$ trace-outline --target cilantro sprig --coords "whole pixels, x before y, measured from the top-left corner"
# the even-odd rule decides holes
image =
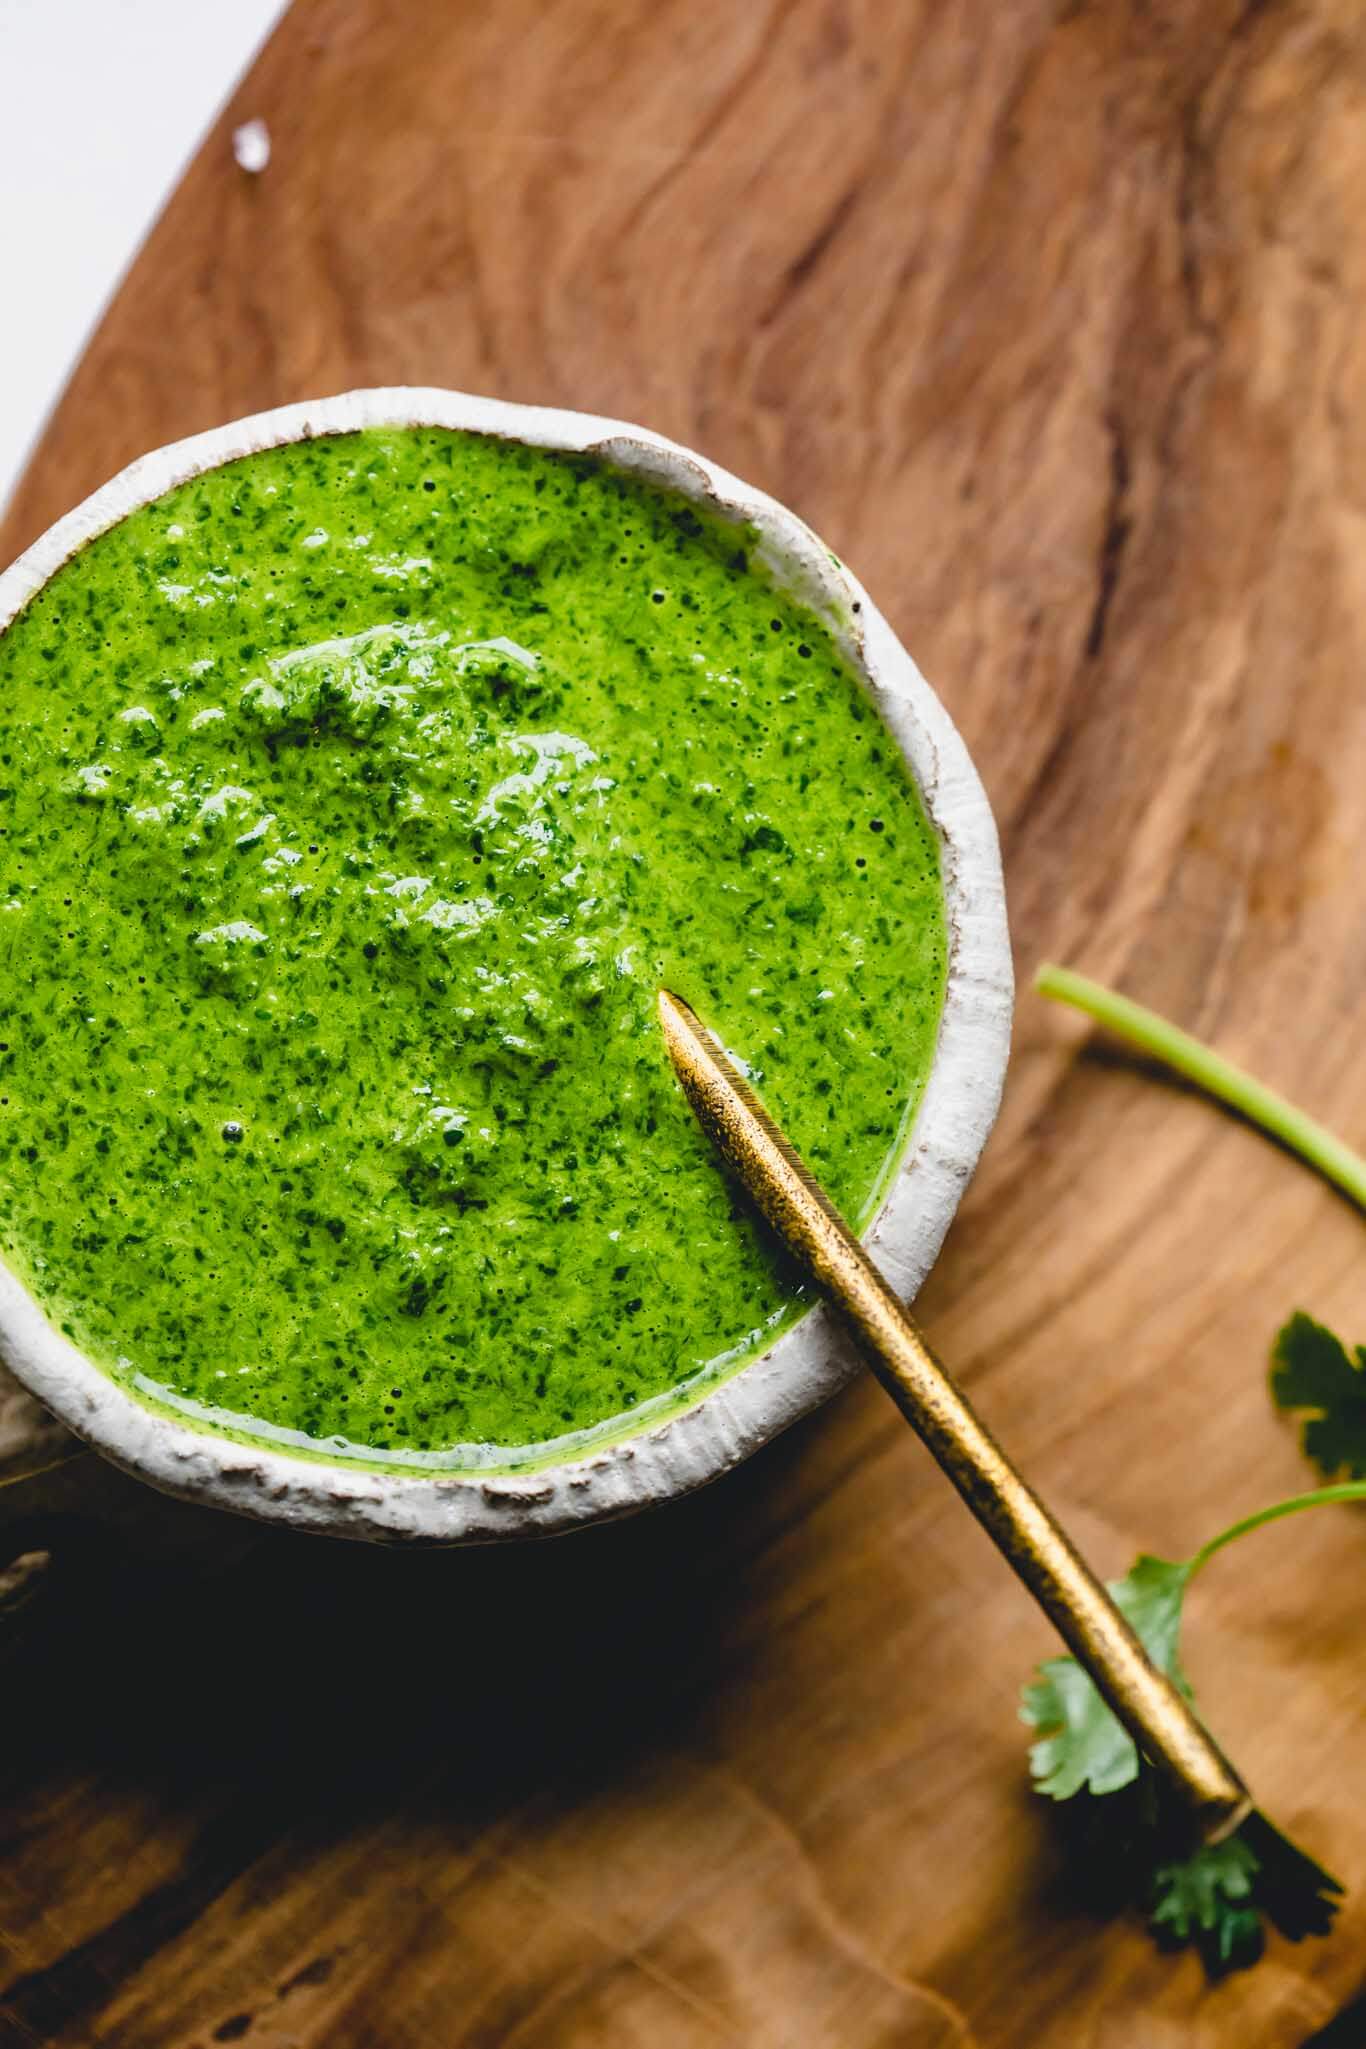
[[[1189,1845],[1189,1818],[1151,1770],[1082,1667],[1068,1655],[1044,1662],[1022,1692],[1020,1718],[1040,1732],[1029,1754],[1036,1790],[1060,1802],[1085,1792],[1094,1797],[1094,1825],[1082,1847],[1088,1862],[1107,1855],[1128,1880],[1123,1892],[1146,1914],[1156,1935],[1173,1946],[1193,1944],[1213,1974],[1250,1964],[1261,1954],[1266,1921],[1292,1939],[1328,1932],[1342,1885],[1257,1813],[1228,1839],[1212,1845]],[[1195,1698],[1179,1657],[1185,1595],[1197,1574],[1224,1547],[1285,1516],[1331,1503],[1366,1499],[1365,1481],[1324,1488],[1274,1504],[1230,1525],[1183,1562],[1143,1555],[1109,1590],[1152,1658],[1192,1702]]]
[[[1077,1832],[1103,1897],[1117,1894],[1142,1907],[1158,1940],[1198,1948],[1212,1974],[1251,1963],[1261,1954],[1267,1923],[1292,1939],[1328,1932],[1342,1886],[1257,1812],[1225,1841],[1189,1848],[1189,1822],[1075,1660],[1059,1656],[1044,1663],[1022,1693],[1021,1717],[1039,1732],[1029,1756],[1037,1791],[1063,1803],[1078,1800],[1083,1824]],[[1273,1504],[1227,1527],[1184,1562],[1144,1556],[1110,1590],[1152,1657],[1191,1701],[1194,1697],[1179,1656],[1184,1599],[1194,1578],[1220,1549],[1275,1521],[1321,1505],[1366,1500],[1366,1345],[1349,1350],[1327,1329],[1299,1310],[1283,1326],[1272,1349],[1271,1394],[1277,1407],[1302,1418],[1304,1450],[1326,1476],[1345,1471],[1351,1479]],[[1048,964],[1035,977],[1040,993],[1070,1003],[1264,1130],[1366,1209],[1366,1160],[1318,1122],[1209,1047],[1155,1013],[1077,974]]]

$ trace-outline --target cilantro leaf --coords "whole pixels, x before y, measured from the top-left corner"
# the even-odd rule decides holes
[[[1134,1911],[1145,1916],[1155,1938],[1163,1948],[1195,1947],[1211,1979],[1252,1965],[1262,1953],[1267,1922],[1292,1941],[1329,1932],[1341,1886],[1256,1812],[1232,1836],[1216,1846],[1192,1843],[1190,1813],[1183,1799],[1145,1760],[1135,1780],[1111,1796],[1080,1798],[1055,1808],[1060,1840],[1070,1874],[1068,1891],[1078,1910],[1105,1915]]]
[[[1154,1868],[1148,1905],[1150,1922],[1156,1934],[1177,1946],[1194,1942],[1212,1976],[1256,1963],[1264,1947],[1264,1920],[1292,1941],[1329,1932],[1343,1886],[1256,1811],[1234,1835],[1217,1844],[1201,1846],[1185,1857],[1163,1860]]]
[[[1200,1846],[1187,1858],[1159,1864],[1153,1872],[1148,1919],[1156,1932],[1178,1946],[1195,1941],[1212,1971],[1228,1970],[1256,1962],[1264,1946],[1261,1918],[1253,1899],[1258,1860],[1239,1833],[1219,1844]]]
[[[1073,1848],[1086,1857],[1088,1897],[1136,1906],[1146,1913],[1156,1938],[1174,1947],[1194,1945],[1212,1976],[1255,1963],[1262,1951],[1267,1920],[1291,1940],[1328,1931],[1341,1885],[1255,1811],[1232,1836],[1217,1844],[1191,1846],[1191,1817],[1180,1799],[1145,1761],[1082,1667],[1070,1656],[1044,1663],[1022,1694],[1021,1718],[1041,1732],[1029,1755],[1037,1790],[1060,1802],[1086,1792],[1093,1797],[1079,1801]],[[1194,1698],[1178,1657],[1182,1607],[1190,1580],[1213,1550],[1255,1525],[1235,1525],[1189,1561],[1172,1562],[1145,1555],[1109,1590],[1156,1663],[1190,1700]]]
[[[1030,1751],[1030,1767],[1039,1791],[1057,1800],[1068,1799],[1084,1788],[1097,1795],[1115,1792],[1136,1780],[1140,1768],[1137,1748],[1081,1666],[1070,1656],[1052,1659],[1039,1666],[1037,1679],[1022,1691],[1021,1719],[1043,1732]],[[1109,1591],[1151,1657],[1189,1699],[1192,1692],[1179,1663],[1178,1648],[1182,1603],[1192,1567],[1189,1562],[1174,1563],[1143,1554],[1124,1578],[1109,1584]]]
[[[1332,1332],[1298,1310],[1279,1332],[1274,1344],[1270,1391],[1280,1409],[1305,1415],[1302,1437],[1304,1451],[1329,1476],[1345,1468],[1351,1479],[1366,1478],[1366,1347],[1357,1346],[1352,1356]]]

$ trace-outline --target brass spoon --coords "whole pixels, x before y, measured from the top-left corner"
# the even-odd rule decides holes
[[[1253,1812],[1252,1796],[1170,1679],[1153,1664],[1130,1625],[1053,1516],[1007,1459],[930,1348],[920,1331],[708,1030],[680,998],[661,990],[659,1005],[665,1040],[684,1091],[705,1132],[796,1260],[843,1313],[873,1371],[1139,1747],[1189,1801],[1202,1839],[1217,1843],[1240,1828]]]

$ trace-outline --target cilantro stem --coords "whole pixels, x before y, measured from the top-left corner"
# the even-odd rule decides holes
[[[1256,1512],[1234,1523],[1201,1546],[1188,1563],[1188,1578],[1193,1576],[1220,1550],[1237,1539],[1281,1518],[1323,1505],[1366,1500],[1366,1481],[1340,1483],[1285,1499]]]
[[[1117,1036],[1129,1042],[1230,1107],[1289,1148],[1359,1205],[1366,1210],[1366,1160],[1306,1113],[1189,1034],[1152,1011],[1076,973],[1052,964],[1044,964],[1035,975],[1035,988],[1042,994],[1080,1009]]]

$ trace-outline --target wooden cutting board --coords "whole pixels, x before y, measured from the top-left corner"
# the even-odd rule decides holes
[[[42,441],[0,538],[2,560],[133,455],[236,414],[361,383],[429,382],[625,415],[692,443],[799,509],[861,573],[943,695],[979,761],[1002,827],[1019,970],[1057,955],[1161,1006],[1358,1139],[1366,1137],[1366,212],[1366,19],[1352,0],[964,0],[953,6],[820,0],[300,0],[206,142],[105,318]],[[1366,1930],[1366,1518],[1330,1510],[1252,1540],[1212,1568],[1192,1604],[1187,1657],[1208,1713],[1268,1807],[1352,1884],[1339,1930],[1219,1987],[1080,1897],[1026,1775],[1015,1693],[1049,1635],[873,1385],[861,1386],[709,1492],[638,1522],[511,1553],[393,1555],[266,1533],[159,1500],[90,1459],[5,1496],[9,1548],[49,1549],[54,1583],[5,1657],[0,1851],[0,2036],[6,2043],[420,2049],[456,2044],[1103,2049],[1299,2044],[1362,1996]],[[1309,1483],[1307,1466],[1264,1392],[1269,1339],[1293,1305],[1366,1334],[1366,1245],[1361,1218],[1260,1137],[1113,1054],[1025,993],[1005,1114],[921,1309],[987,1414],[1108,1573],[1144,1547],[1179,1556],[1234,1514]],[[259,178],[235,167],[232,127],[265,118],[275,153]],[[1324,2040],[1366,2039],[1363,2004]]]

